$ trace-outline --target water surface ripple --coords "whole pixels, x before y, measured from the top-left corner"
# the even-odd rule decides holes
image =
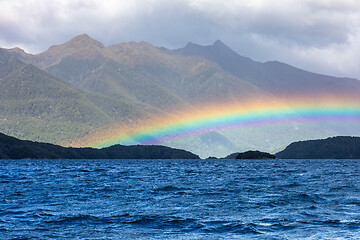
[[[0,160],[0,239],[207,239],[360,239],[360,160],[236,160]]]

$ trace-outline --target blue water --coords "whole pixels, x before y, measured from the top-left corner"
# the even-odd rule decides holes
[[[360,239],[360,160],[237,160],[0,160],[0,239],[207,239]]]

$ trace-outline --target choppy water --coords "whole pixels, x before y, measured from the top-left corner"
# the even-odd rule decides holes
[[[0,160],[0,239],[204,239],[360,239],[360,160],[277,160],[269,161],[253,160],[95,160]]]

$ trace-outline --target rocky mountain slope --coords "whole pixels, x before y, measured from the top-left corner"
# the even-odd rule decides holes
[[[113,124],[118,120],[124,120],[134,117],[144,117],[144,111],[145,107],[93,93],[88,93],[74,88],[53,76],[41,70],[30,64],[25,64],[14,57],[4,50],[0,48],[0,82],[1,86],[0,91],[0,129],[5,133],[14,135],[18,137],[40,141],[49,141],[55,143],[62,143],[86,134],[105,125],[109,125]],[[127,116],[119,115],[117,111],[120,107],[123,112],[126,108]]]
[[[202,57],[187,57],[157,48],[145,42],[135,43],[136,42],[122,43],[105,47],[100,43],[86,35],[81,35],[65,43],[52,47],[39,55],[20,55],[13,51],[23,61],[34,65],[80,89],[119,98],[129,98],[133,101],[144,103],[160,109],[165,109],[177,107],[186,107],[192,105],[194,101],[211,101],[231,99],[245,99],[252,95],[260,98],[264,96],[269,97],[269,94],[250,83],[234,76],[225,71],[217,64]]]
[[[106,46],[85,34],[76,37],[65,43],[51,47],[44,52],[36,55],[28,54],[18,48],[0,51],[0,58],[5,63],[0,66],[0,81],[3,85],[3,98],[10,98],[12,92],[13,99],[3,99],[0,107],[5,110],[1,113],[0,131],[19,137],[67,145],[77,145],[87,146],[88,142],[79,140],[86,136],[119,126],[137,129],[155,118],[181,118],[180,112],[201,112],[205,115],[203,106],[227,104],[240,105],[248,101],[256,103],[274,103],[286,106],[288,102],[288,97],[297,95],[315,101],[319,95],[331,98],[346,96],[356,101],[360,100],[360,82],[354,79],[333,77],[312,73],[278,62],[260,63],[239,55],[219,40],[209,46],[201,46],[191,43],[182,49],[170,50],[153,46],[145,42],[134,42],[122,43]],[[224,156],[231,152],[256,148],[264,151],[273,152],[291,142],[303,139],[320,138],[342,134],[360,134],[360,127],[356,125],[343,126],[322,124],[289,123],[275,126],[263,126],[225,131],[215,129],[198,135],[172,140],[163,144],[174,147],[187,149],[198,154],[209,154],[213,156]],[[28,96],[25,99],[16,96]]]
[[[249,58],[241,56],[228,47],[222,42],[218,40],[213,45],[207,46],[201,46],[196,44],[190,43],[183,48],[173,51],[179,55],[192,56],[201,56],[208,60],[216,63],[226,71],[239,78],[249,82],[264,90],[277,96],[286,97],[290,95],[298,95],[303,96],[304,94],[309,97],[321,94],[334,95],[343,94],[355,96],[359,94],[360,88],[360,83],[357,79],[345,78],[339,78],[310,72],[276,61],[271,61],[263,63],[254,61]]]

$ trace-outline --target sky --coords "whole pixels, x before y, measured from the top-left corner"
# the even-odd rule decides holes
[[[360,78],[360,1],[356,0],[214,0],[50,0],[0,0],[0,47],[6,48],[19,47],[33,54],[41,52],[53,45],[60,44],[78,35],[85,33],[106,45],[131,41],[146,41],[156,46],[162,46],[172,49],[183,47],[189,42],[205,45],[209,45],[219,39],[240,54],[261,62],[275,60],[281,61],[310,71],[332,75]]]

